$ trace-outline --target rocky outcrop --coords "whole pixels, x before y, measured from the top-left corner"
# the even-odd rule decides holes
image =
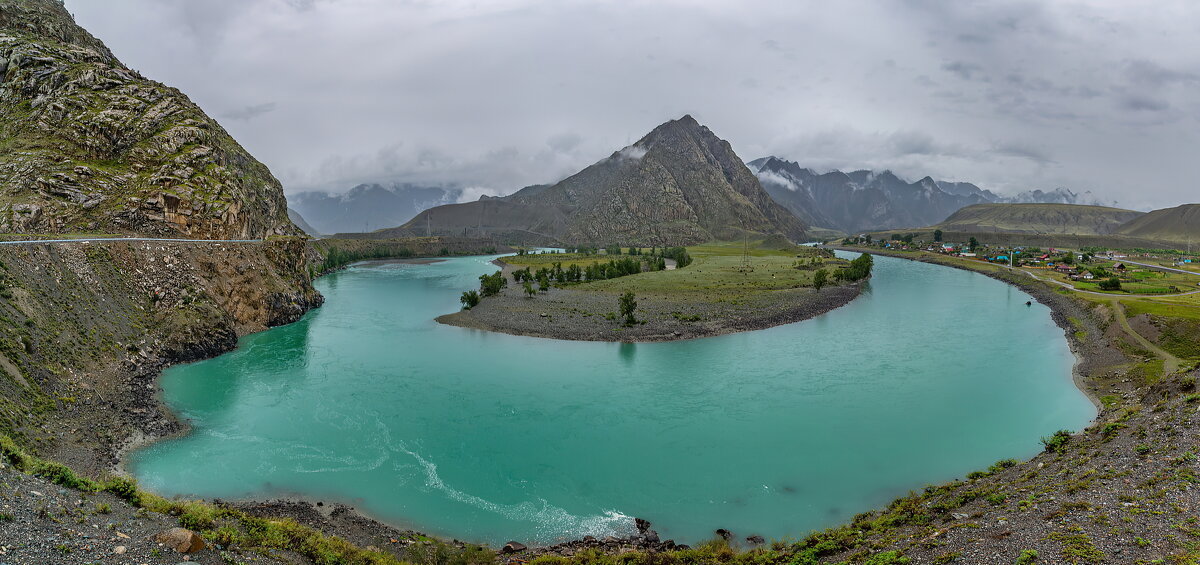
[[[503,198],[483,198],[477,202],[440,206],[423,212],[396,231],[395,235],[458,235],[496,237],[506,241],[541,241],[547,243],[608,245],[688,245],[716,239],[738,239],[744,234],[759,236],[782,235],[795,241],[805,240],[805,225],[771,198],[727,142],[689,116],[661,124],[642,139],[554,185],[531,186]]]
[[[102,43],[77,25],[63,6],[54,0],[0,0],[0,232],[106,232],[213,239],[259,239],[273,234],[299,234],[287,217],[282,187],[266,167],[251,156],[181,92],[150,80],[121,64]]]
[[[81,469],[103,469],[115,463],[119,448],[130,435],[142,438],[160,437],[179,431],[179,424],[159,403],[156,379],[162,369],[172,364],[208,358],[233,349],[239,336],[296,320],[323,300],[312,286],[305,242],[298,238],[281,238],[261,244],[130,242],[41,244],[0,246],[0,297],[0,336],[0,367],[0,433],[33,439],[48,433],[57,441],[42,443],[59,459]]]

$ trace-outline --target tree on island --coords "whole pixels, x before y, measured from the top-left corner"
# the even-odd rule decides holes
[[[538,279],[539,289],[543,292],[547,292],[550,288],[550,281],[548,276],[543,276]]]
[[[828,282],[828,271],[824,269],[819,269],[814,273],[812,283],[815,290],[819,292]]]
[[[480,299],[479,292],[472,290],[463,292],[460,298],[464,310],[468,310],[475,306],[479,303]]]
[[[532,298],[536,295],[537,291],[533,286],[530,281],[526,280],[523,284],[523,288],[524,292],[528,298]]]
[[[507,286],[507,280],[503,275],[502,271],[497,271],[491,275],[482,275],[479,277],[481,284],[480,293],[482,297],[492,296],[499,293],[503,288]]]
[[[625,326],[633,326],[636,322],[634,315],[634,313],[637,307],[637,303],[633,292],[625,292],[619,299],[619,309],[621,314],[625,319]]]

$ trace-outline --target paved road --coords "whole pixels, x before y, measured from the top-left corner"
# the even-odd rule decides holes
[[[1200,276],[1200,273],[1175,268],[1152,264],[1142,263],[1128,260],[1114,259],[1114,261],[1138,265],[1157,269],[1198,276]]]
[[[124,242],[156,242],[185,243],[258,243],[264,241],[259,239],[253,240],[222,240],[198,239],[153,238],[114,237],[110,238],[81,238],[59,239],[22,240],[16,241],[0,241],[0,245],[26,245],[50,243],[105,242],[111,242],[115,241]]]

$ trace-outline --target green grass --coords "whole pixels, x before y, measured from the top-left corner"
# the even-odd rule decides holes
[[[690,295],[714,301],[734,301],[770,291],[811,287],[814,270],[795,268],[796,262],[802,259],[806,262],[820,255],[820,250],[804,247],[777,249],[762,246],[761,242],[751,243],[749,254],[750,271],[743,270],[743,244],[739,242],[715,242],[686,248],[694,260],[687,268],[643,273],[638,275],[589,283],[576,287],[583,290],[617,293],[631,291],[638,295],[653,295],[675,297]],[[842,259],[824,258],[825,268],[831,272],[846,264]]]

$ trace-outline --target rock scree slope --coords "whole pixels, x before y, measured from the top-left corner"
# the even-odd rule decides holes
[[[251,239],[300,233],[288,219],[281,185],[264,165],[252,158],[226,131],[179,91],[148,79],[121,63],[101,42],[75,23],[59,0],[0,0],[0,232],[102,232],[215,239]]]
[[[442,206],[426,210],[398,229],[379,231],[380,236],[419,235],[483,236],[547,243],[612,244],[649,246],[693,244],[716,239],[735,239],[746,233],[780,235],[801,242],[806,236],[804,223],[770,197],[728,143],[687,115],[660,125],[642,139],[554,185],[534,185],[502,198],[483,198],[474,202]]]

